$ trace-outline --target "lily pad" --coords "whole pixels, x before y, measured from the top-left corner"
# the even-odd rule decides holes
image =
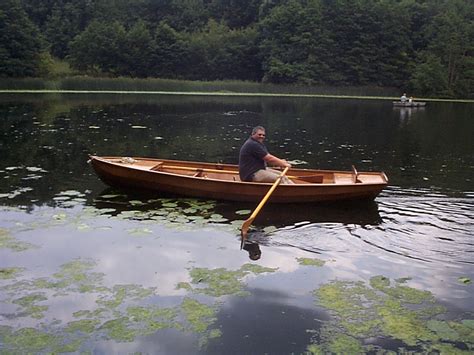
[[[251,213],[252,211],[247,209],[245,210],[240,210],[235,212],[235,214],[240,215],[247,215]]]
[[[470,278],[466,277],[459,277],[458,280],[461,283],[466,284],[470,284],[472,282]]]
[[[326,261],[315,258],[297,258],[297,260],[300,265],[307,266],[315,266],[320,267],[324,265]]]

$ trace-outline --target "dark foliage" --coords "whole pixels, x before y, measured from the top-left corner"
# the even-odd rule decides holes
[[[74,69],[88,74],[114,76],[155,77],[200,80],[230,79],[314,85],[364,85],[397,87],[401,90],[416,90],[417,94],[450,97],[474,97],[474,3],[470,0],[288,0],[15,0],[2,0],[0,10],[0,61],[1,75],[16,77],[37,75],[45,48],[40,41],[44,38],[50,55],[68,61]]]

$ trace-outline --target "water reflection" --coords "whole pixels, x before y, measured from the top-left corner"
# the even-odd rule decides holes
[[[406,124],[411,119],[412,115],[413,114],[417,115],[416,114],[425,110],[425,107],[399,107],[395,106],[394,105],[393,110],[399,113],[400,123],[400,125]]]
[[[157,342],[164,353],[222,353],[231,348],[240,353],[307,352],[307,344],[324,342],[325,329],[339,336],[341,327],[328,328],[326,322],[332,319],[325,308],[318,304],[313,291],[321,286],[363,284],[369,289],[374,276],[381,284],[388,280],[406,280],[414,294],[431,294],[450,310],[439,318],[472,320],[473,255],[474,187],[473,105],[437,104],[401,115],[383,102],[374,101],[306,99],[170,97],[154,96],[73,95],[69,96],[0,96],[0,178],[0,255],[2,276],[19,269],[16,278],[0,280],[1,324],[18,328],[50,329],[52,336],[64,329],[78,310],[91,315],[105,302],[113,306],[104,318],[99,313],[97,327],[77,351],[94,352],[153,352]],[[361,170],[385,170],[392,185],[373,202],[367,204],[303,205],[266,205],[256,219],[244,251],[240,250],[240,226],[256,205],[173,197],[107,189],[87,165],[88,154],[143,156],[235,163],[242,141],[255,124],[264,124],[270,133],[269,146],[279,156],[306,161],[308,166],[343,170],[354,164]],[[103,325],[114,319],[124,331],[138,329],[127,309],[140,306],[155,312],[154,306],[180,307],[187,298],[220,307],[211,327],[224,333],[209,341],[209,348],[197,349],[200,336],[192,331],[153,329],[148,337],[136,337],[128,343],[105,338]],[[94,262],[87,274],[72,274],[81,282],[98,272],[104,280],[93,289],[76,288],[76,282],[66,283],[67,293],[58,293],[48,287],[64,285],[56,280],[63,266],[89,259]],[[353,338],[366,344],[378,344],[374,351],[405,351],[402,334],[378,334]],[[45,319],[26,317],[17,300],[35,293],[40,296],[30,309],[44,309]],[[136,285],[134,293],[153,287],[155,293],[144,299],[120,296],[121,285]],[[438,351],[415,333],[410,351]],[[217,296],[204,292],[218,292],[230,279],[229,290],[234,286],[248,296],[229,293]],[[473,341],[459,338],[452,343],[437,339],[437,343],[464,349]],[[299,258],[322,259],[324,266],[301,266]],[[42,347],[24,352],[55,352]],[[357,313],[377,311],[378,306]],[[428,324],[440,326],[437,318]]]
[[[258,243],[249,241],[245,241],[244,243],[243,250],[247,251],[249,255],[249,258],[254,261],[259,260],[261,257],[261,252],[260,247]]]

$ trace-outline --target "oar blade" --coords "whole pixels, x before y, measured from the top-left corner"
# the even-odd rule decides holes
[[[242,249],[246,239],[247,239],[247,233],[250,226],[253,221],[253,218],[248,218],[243,224],[241,228],[241,249]]]

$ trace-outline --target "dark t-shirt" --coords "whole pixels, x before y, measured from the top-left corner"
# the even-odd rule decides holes
[[[266,168],[266,163],[262,158],[268,154],[267,148],[261,143],[255,140],[250,137],[244,144],[241,148],[239,156],[239,173],[241,181],[252,181],[252,175],[257,171]]]

